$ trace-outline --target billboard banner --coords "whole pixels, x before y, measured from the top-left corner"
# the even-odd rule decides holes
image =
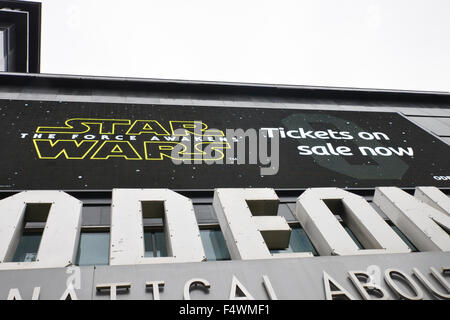
[[[312,187],[371,188],[377,186],[415,187],[420,185],[450,187],[450,147],[397,113],[221,107],[74,102],[0,100],[1,149],[0,158],[0,190],[56,189],[61,190],[107,190],[121,188],[211,189],[221,187],[269,187],[279,189],[300,189]]]

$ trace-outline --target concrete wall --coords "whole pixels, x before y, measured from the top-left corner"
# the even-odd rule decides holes
[[[12,288],[17,288],[23,299],[31,299],[34,287],[40,287],[40,299],[61,299],[71,282],[77,299],[107,300],[111,298],[109,290],[98,290],[96,286],[117,283],[130,288],[117,290],[117,300],[139,299],[152,300],[154,297],[152,288],[146,289],[146,283],[154,281],[165,282],[159,293],[159,299],[183,299],[186,283],[192,279],[202,279],[210,283],[210,289],[206,291],[201,287],[191,288],[190,298],[200,300],[218,299],[229,300],[234,277],[238,280],[240,289],[244,288],[252,298],[262,300],[275,299],[311,299],[322,300],[326,298],[325,292],[324,271],[355,299],[363,299],[349,277],[348,271],[359,271],[372,275],[373,283],[386,291],[389,299],[399,299],[398,294],[387,286],[385,271],[394,268],[409,277],[418,288],[424,299],[436,299],[431,293],[413,274],[415,267],[440,293],[449,294],[430,273],[432,267],[448,282],[448,277],[442,273],[442,268],[448,268],[450,264],[450,256],[430,252],[425,253],[336,257],[323,257],[246,261],[227,261],[200,263],[122,266],[102,266],[92,267],[7,271],[0,272],[0,300],[6,299]],[[414,294],[405,282],[396,280],[399,289],[413,298]],[[275,297],[268,295],[268,283],[264,284],[263,276],[267,277]]]

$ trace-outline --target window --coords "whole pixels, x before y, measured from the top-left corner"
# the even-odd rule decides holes
[[[75,264],[80,266],[97,265],[109,265],[109,254],[110,236],[109,232],[102,232],[82,231],[80,235],[80,240]]]
[[[36,260],[37,255],[40,243],[42,236],[42,232],[31,231],[27,232],[24,232],[19,241],[18,246],[14,255],[12,262],[32,262]]]
[[[318,255],[317,251],[313,246],[305,231],[300,227],[291,227],[292,231],[291,232],[289,247],[285,249],[281,250],[269,250],[273,254],[281,253],[298,252],[312,252],[314,256]]]
[[[51,205],[50,203],[26,203],[24,222],[21,227],[21,234],[18,240],[17,246],[11,261],[9,262],[31,262],[36,261],[41,240]]]
[[[145,257],[168,257],[165,235],[164,231],[144,230],[144,237]]]
[[[165,222],[164,213],[165,210],[164,205],[164,201],[141,201],[144,238],[144,257],[168,257],[168,254],[166,238],[164,227]]]
[[[221,230],[215,229],[205,229],[200,231],[201,238],[205,252],[207,260],[209,261],[226,260],[230,260],[230,255],[228,251],[224,237]]]

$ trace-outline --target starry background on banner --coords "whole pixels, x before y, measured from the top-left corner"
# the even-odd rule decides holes
[[[0,100],[1,149],[0,160],[0,190],[58,189],[63,190],[108,190],[115,188],[211,189],[219,187],[269,187],[279,189],[297,189],[315,187],[369,188],[380,186],[414,187],[419,185],[450,187],[450,181],[436,180],[432,176],[450,176],[450,147],[397,113],[380,112],[333,111],[253,108],[151,105],[107,103]],[[71,118],[98,118],[106,119],[157,120],[167,128],[170,120],[201,121],[207,124],[209,128],[225,129],[274,128],[282,127],[288,130],[302,128],[313,130],[325,130],[348,131],[355,137],[358,130],[370,132],[384,132],[391,140],[377,142],[374,146],[413,148],[414,156],[364,157],[357,152],[358,146],[373,144],[360,139],[340,140],[280,139],[280,166],[277,175],[260,176],[260,164],[188,164],[176,165],[168,159],[157,161],[140,160],[132,161],[119,158],[104,160],[69,160],[62,158],[51,160],[38,159],[31,137],[39,126],[64,126],[64,122]],[[334,146],[347,146],[352,149],[354,156],[301,156],[296,148],[300,145],[324,145],[329,142]],[[137,136],[137,141],[132,143],[140,154],[144,155],[143,144],[144,138]],[[126,126],[119,126],[122,134],[126,132]],[[21,133],[28,133],[27,138],[21,138]]]

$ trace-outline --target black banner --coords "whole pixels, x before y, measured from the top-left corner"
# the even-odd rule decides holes
[[[256,108],[143,105],[131,104],[0,100],[1,147],[0,162],[0,190],[58,189],[63,190],[109,190],[113,188],[213,189],[219,187],[269,187],[279,189],[296,189],[314,187],[370,188],[377,186],[415,187],[420,185],[443,187],[450,187],[450,147],[397,113],[274,109]],[[226,131],[231,129],[242,129],[232,140]],[[237,145],[246,141],[244,153],[239,154]],[[261,154],[261,147],[265,143],[272,152]],[[265,135],[267,141],[260,139],[259,133]],[[260,169],[269,167],[272,172],[265,172]]]

